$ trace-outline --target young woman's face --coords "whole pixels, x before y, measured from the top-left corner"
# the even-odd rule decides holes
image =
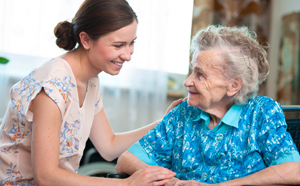
[[[124,63],[131,60],[131,55],[133,54],[134,46],[135,38],[136,40],[137,21],[136,21],[120,29],[102,36],[97,40],[92,42],[91,46],[88,53],[89,60],[91,64],[96,70],[103,71],[111,75],[117,75],[120,71]]]

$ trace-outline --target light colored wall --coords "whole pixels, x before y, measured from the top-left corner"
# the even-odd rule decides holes
[[[277,100],[277,83],[279,52],[280,45],[281,29],[281,19],[283,15],[292,13],[293,12],[299,12],[300,10],[300,0],[273,0],[272,3],[271,22],[270,27],[271,25],[269,44],[270,42],[269,54],[270,72],[267,83],[267,95],[272,98],[276,100]]]

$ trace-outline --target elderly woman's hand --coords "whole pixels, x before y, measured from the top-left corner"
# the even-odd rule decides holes
[[[211,185],[216,185],[216,186],[219,184],[208,184],[199,182],[197,181],[192,180],[188,181],[180,181],[176,182],[175,186],[196,186]]]
[[[179,181],[181,181],[179,179],[174,177],[175,178],[168,179],[164,186],[173,186]]]

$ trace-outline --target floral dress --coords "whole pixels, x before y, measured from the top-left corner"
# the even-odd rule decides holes
[[[300,157],[296,147],[290,135],[286,130],[287,125],[280,105],[275,101],[267,97],[254,97],[246,105],[233,105],[220,122],[212,131],[208,126],[210,119],[210,115],[196,107],[189,106],[186,100],[170,111],[156,127],[148,132],[148,133],[129,149],[129,151],[148,164],[162,166],[176,172],[176,177],[182,180],[194,180],[206,183],[219,183],[238,178],[244,177],[266,168],[270,166],[286,162],[300,162]]]
[[[0,130],[0,185],[35,185],[33,177],[33,169],[31,163],[31,141],[33,118],[33,114],[29,109],[31,102],[43,88],[47,95],[56,103],[60,110],[62,116],[62,120],[60,134],[60,139],[59,166],[63,169],[72,172],[77,172],[86,142],[89,136],[94,116],[102,109],[102,102],[99,81],[98,77],[91,78],[88,83],[87,93],[82,108],[79,105],[78,93],[74,76],[69,64],[63,59],[59,57],[50,60],[37,69],[33,71],[27,76],[11,88],[10,97],[11,99],[1,125]]]

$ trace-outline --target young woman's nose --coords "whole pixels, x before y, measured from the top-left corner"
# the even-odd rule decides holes
[[[133,53],[133,47],[129,46],[130,47],[124,47],[124,50],[121,56],[120,57],[125,61],[130,61],[131,60],[131,56]]]

